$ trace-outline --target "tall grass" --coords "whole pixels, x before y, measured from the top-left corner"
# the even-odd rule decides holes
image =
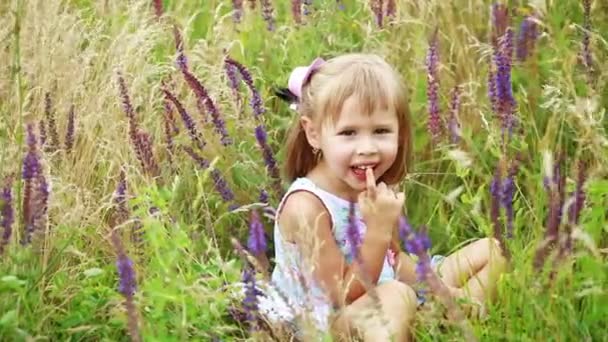
[[[488,95],[488,74],[493,58],[491,2],[479,0],[445,1],[396,1],[396,13],[377,12],[380,1],[304,1],[295,19],[290,1],[45,1],[10,0],[0,3],[0,184],[12,195],[0,198],[2,219],[14,214],[15,221],[0,258],[0,340],[127,340],[178,340],[247,339],[251,331],[231,315],[233,284],[240,281],[243,262],[234,252],[230,239],[247,241],[250,210],[272,211],[258,195],[267,190],[269,207],[276,207],[281,193],[275,174],[265,163],[271,150],[281,164],[284,138],[294,113],[273,95],[274,88],[285,84],[292,67],[309,63],[316,56],[328,57],[354,51],[376,52],[395,65],[406,80],[415,124],[415,164],[402,186],[407,194],[407,213],[411,223],[428,226],[434,253],[446,254],[472,239],[495,234],[495,227],[504,228],[508,214],[500,203],[493,223],[491,185],[495,173],[506,179],[511,166],[518,163],[513,179],[513,237],[504,239],[511,258],[509,270],[499,281],[499,296],[482,319],[470,320],[475,334],[482,340],[603,340],[607,313],[608,145],[606,110],[608,103],[608,5],[601,1],[509,1],[510,26],[516,35],[525,16],[534,15],[540,34],[525,61],[513,60],[511,77],[517,125],[508,139]],[[435,31],[437,42],[437,108],[445,126],[453,107],[460,126],[458,141],[452,144],[448,125],[436,141],[428,131],[427,52]],[[463,333],[443,320],[442,307],[430,301],[418,314],[415,335],[420,340],[457,340]],[[28,124],[37,137],[36,156],[40,165],[29,196],[22,176]],[[585,164],[585,202],[578,222],[567,224],[581,161]],[[24,243],[29,206],[40,212],[30,243]],[[253,80],[232,79],[227,61],[237,62],[249,71]],[[546,234],[556,203],[563,213],[556,235]],[[186,75],[193,76],[206,88],[208,99],[201,99]],[[557,247],[548,250],[545,262],[534,266],[535,255],[549,242]],[[194,142],[184,122],[186,113],[205,145]],[[215,125],[220,114],[232,143],[226,144]],[[555,160],[561,160],[562,187],[552,181]],[[134,292],[125,290],[123,277],[133,274]],[[560,255],[559,246],[571,239],[573,247]],[[451,93],[458,86],[458,106],[452,106]],[[264,215],[262,221],[271,237],[272,222]],[[262,99],[263,115],[254,95],[257,91]],[[242,3],[236,18],[232,5]],[[181,113],[167,93],[183,106]],[[41,146],[41,127],[48,138]],[[555,202],[560,190],[564,200]],[[263,331],[253,335],[268,338]],[[586,17],[585,3],[591,3]]]

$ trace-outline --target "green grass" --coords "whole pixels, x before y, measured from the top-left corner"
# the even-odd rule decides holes
[[[259,190],[272,188],[253,134],[255,125],[244,83],[239,92],[244,102],[237,104],[227,83],[222,61],[226,53],[250,69],[267,111],[262,119],[279,162],[283,161],[285,133],[294,115],[273,93],[273,88],[285,85],[291,69],[320,55],[329,57],[352,51],[377,52],[393,63],[406,80],[414,122],[415,161],[411,175],[401,184],[407,195],[407,213],[414,225],[428,225],[435,254],[447,254],[471,239],[492,235],[489,186],[495,167],[518,154],[522,161],[516,180],[514,238],[507,241],[512,257],[508,272],[499,279],[499,294],[484,319],[470,321],[479,340],[601,341],[606,338],[608,215],[608,144],[606,110],[608,106],[608,6],[601,1],[593,2],[591,40],[595,74],[590,80],[578,60],[582,39],[583,8],[579,1],[539,2],[543,33],[530,60],[514,64],[512,80],[523,132],[502,149],[499,124],[489,105],[486,83],[491,46],[489,40],[489,1],[399,1],[397,20],[381,29],[374,24],[368,1],[343,1],[346,10],[338,11],[334,0],[318,0],[303,26],[293,24],[289,1],[275,1],[276,30],[268,32],[258,6],[252,11],[247,0],[242,23],[233,24],[230,0],[164,1],[166,16],[157,21],[149,0],[125,2],[70,0],[33,1],[11,0],[0,5],[0,178],[14,175],[13,192],[16,220],[11,238],[0,260],[0,340],[126,341],[127,317],[118,287],[115,252],[109,238],[112,228],[122,233],[127,252],[134,262],[138,287],[135,300],[143,340],[236,340],[249,338],[248,330],[231,319],[227,308],[234,303],[223,285],[239,282],[242,263],[229,242],[233,237],[245,244],[249,209],[257,206]],[[44,92],[50,92],[61,141],[66,131],[68,107],[76,105],[76,139],[73,151],[43,152],[44,172],[51,185],[47,224],[30,245],[22,246],[24,184],[20,176],[25,151],[25,125],[44,119]],[[535,252],[544,235],[549,200],[543,186],[543,153],[564,152],[567,196],[575,187],[577,160],[584,159],[589,162],[586,204],[574,233],[574,250],[552,270],[553,256],[541,272],[531,267]],[[202,153],[223,175],[243,209],[231,212],[215,191],[210,172],[198,169],[189,157],[180,151],[170,159],[164,143],[161,81],[172,78],[174,92],[196,121],[208,144]],[[446,115],[451,88],[460,83],[464,90],[460,114],[464,139],[457,145],[432,146],[426,128],[426,72],[424,64],[429,38],[436,27],[439,31],[441,106]],[[176,67],[172,24],[182,29],[190,68],[209,91],[221,111],[234,144],[223,148],[210,123],[203,124],[194,97]],[[143,172],[129,141],[127,118],[122,110],[115,72],[123,73],[139,125],[152,135],[155,157],[162,171],[156,181]],[[433,303],[418,315],[415,335],[419,341],[460,340],[462,332],[444,320],[440,305]],[[126,172],[129,198],[129,220],[113,225],[114,194],[121,168]],[[510,1],[515,24],[531,9],[526,1]],[[191,145],[181,120],[176,116],[180,133],[174,138],[177,146]],[[463,150],[473,163],[466,167],[450,157],[454,150]],[[138,220],[142,223],[142,242],[130,239],[130,233]],[[462,192],[451,201],[445,197],[460,187]],[[280,198],[271,192],[271,206],[276,206]],[[272,222],[265,220],[267,232],[272,236]]]

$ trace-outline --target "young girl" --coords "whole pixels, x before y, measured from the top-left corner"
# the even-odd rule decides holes
[[[367,341],[407,340],[417,305],[416,294],[409,285],[416,281],[415,262],[398,247],[397,224],[404,206],[404,193],[394,191],[410,166],[412,149],[411,120],[404,88],[399,76],[383,59],[374,55],[348,54],[325,61],[318,57],[309,66],[296,68],[289,77],[288,88],[278,95],[294,104],[297,115],[288,137],[285,172],[292,184],[278,206],[274,230],[276,266],[272,274],[272,282],[299,312],[311,312],[315,327],[339,337],[355,334]],[[496,277],[503,264],[495,240],[482,239],[445,258],[436,269],[454,296],[471,298],[482,302],[492,294]],[[356,232],[353,228],[350,210],[354,210]]]

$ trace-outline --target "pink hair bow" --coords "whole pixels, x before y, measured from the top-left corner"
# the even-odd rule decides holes
[[[322,58],[318,57],[308,66],[304,66],[296,67],[291,74],[288,81],[288,88],[292,94],[296,95],[300,99],[302,95],[302,89],[304,85],[308,82],[313,72],[319,69],[325,62]]]

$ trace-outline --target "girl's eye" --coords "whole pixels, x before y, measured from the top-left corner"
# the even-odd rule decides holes
[[[338,135],[351,136],[355,134],[355,131],[353,130],[344,130],[338,133],[340,134]]]
[[[376,129],[375,132],[377,134],[386,134],[391,133],[391,130],[387,128],[379,128],[381,129]]]

